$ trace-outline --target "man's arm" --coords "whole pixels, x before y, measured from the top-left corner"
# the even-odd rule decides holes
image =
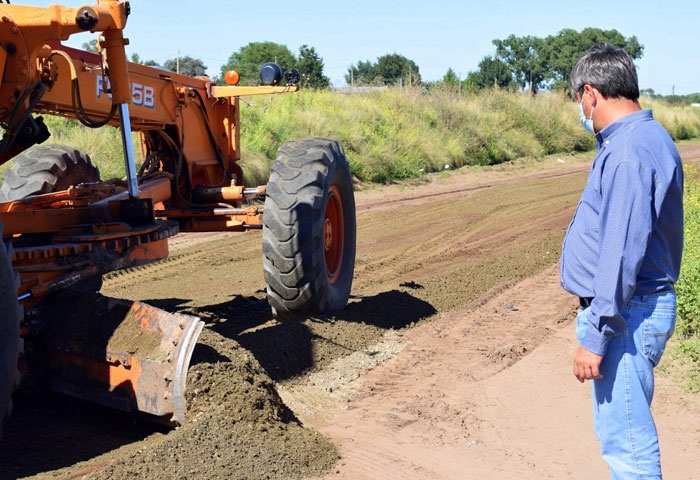
[[[600,250],[593,288],[595,296],[590,308],[589,317],[589,327],[581,343],[589,352],[603,356],[611,338],[619,334],[626,327],[620,312],[634,294],[636,286],[636,278],[641,267],[651,235],[653,220],[653,173],[640,162],[626,162],[622,161],[604,175],[602,186],[603,199],[600,214]]]

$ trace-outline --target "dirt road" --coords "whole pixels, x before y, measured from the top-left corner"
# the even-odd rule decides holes
[[[581,386],[572,375],[574,300],[559,287],[557,265],[563,235],[584,184],[590,158],[566,156],[535,163],[517,163],[487,170],[465,169],[410,184],[357,191],[358,245],[353,297],[347,309],[338,316],[281,324],[273,320],[265,299],[259,235],[177,236],[168,261],[106,278],[102,294],[144,301],[167,310],[199,315],[207,324],[194,354],[188,378],[188,424],[172,431],[132,417],[58,398],[18,394],[13,416],[0,446],[0,478],[67,479],[293,479],[477,479],[606,478],[592,431],[588,385]],[[662,368],[655,401],[666,479],[692,479],[700,449],[699,398],[687,395]],[[700,161],[700,146],[682,147],[684,161]]]

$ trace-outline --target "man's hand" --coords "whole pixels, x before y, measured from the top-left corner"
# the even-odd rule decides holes
[[[599,372],[599,367],[603,357],[591,352],[580,345],[574,359],[574,365],[573,372],[577,379],[582,383],[586,380],[601,379],[604,377]]]

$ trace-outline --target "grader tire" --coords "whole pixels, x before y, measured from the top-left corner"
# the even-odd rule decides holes
[[[12,167],[5,172],[0,190],[0,201],[7,201],[20,200],[33,195],[49,193],[64,190],[73,185],[99,180],[99,170],[86,153],[67,146],[59,145],[37,145],[14,157]]]
[[[318,138],[305,138],[288,142],[281,147],[272,166],[263,213],[263,264],[268,300],[275,317],[281,320],[290,320],[305,316],[337,312],[345,307],[348,301],[353,280],[356,244],[356,217],[352,178],[343,150],[336,141]]]
[[[19,332],[22,310],[17,299],[17,292],[19,284],[19,278],[13,271],[11,261],[11,252],[8,246],[1,240],[3,231],[2,223],[0,223],[0,437],[1,439],[4,425],[12,410],[12,393],[19,382],[18,359],[19,346],[21,342]]]
[[[12,167],[5,172],[0,190],[0,202],[19,200],[35,195],[57,192],[82,183],[100,181],[100,176],[98,168],[86,153],[65,145],[37,145],[14,157]],[[101,276],[91,277],[67,288],[65,292],[79,295],[84,293],[100,291],[102,284]]]

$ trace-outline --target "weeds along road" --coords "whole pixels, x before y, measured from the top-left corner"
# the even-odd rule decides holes
[[[174,430],[163,429],[140,419],[51,397],[18,395],[14,413],[0,446],[0,478],[149,478],[153,479],[306,478],[575,478],[580,461],[557,434],[568,427],[556,422],[581,422],[589,472],[602,472],[590,425],[586,423],[588,394],[570,383],[567,335],[576,302],[557,287],[556,267],[564,234],[584,184],[592,154],[482,169],[467,168],[404,184],[358,190],[356,195],[358,218],[356,267],[351,300],[346,310],[335,316],[281,324],[273,320],[265,299],[260,234],[181,235],[172,240],[169,260],[107,277],[102,294],[143,301],[164,309],[201,316],[207,325],[193,356],[187,385],[188,424]],[[548,371],[544,386],[519,369],[535,360]],[[682,147],[685,162],[700,159],[700,146]],[[677,437],[697,450],[697,439],[676,430]],[[688,412],[687,430],[697,424],[697,412]],[[543,391],[561,403],[537,402]],[[563,381],[559,395],[547,389]]]

